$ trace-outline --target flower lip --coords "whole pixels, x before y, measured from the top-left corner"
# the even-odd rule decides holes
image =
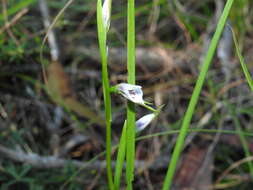
[[[137,132],[141,131],[147,127],[156,116],[156,114],[154,113],[150,114],[148,114],[142,117],[138,120],[136,122],[136,130]]]
[[[144,99],[143,101],[143,96],[142,87],[138,85],[134,85],[126,83],[121,83],[117,85],[117,89],[120,94],[127,99],[135,103],[143,105],[144,103],[145,105]]]

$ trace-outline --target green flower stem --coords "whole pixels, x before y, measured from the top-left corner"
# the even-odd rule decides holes
[[[134,172],[135,150],[135,106],[133,102],[128,101],[127,106],[127,125],[126,136],[127,140],[126,153],[126,176],[127,190],[132,190],[132,182],[134,178]],[[127,61],[128,79],[128,83],[131,84],[135,84],[135,7],[134,3],[135,4],[134,0],[128,0],[128,10],[127,29],[128,27],[127,36]]]
[[[171,159],[164,182],[162,190],[169,190],[171,186],[174,175],[179,157],[183,148],[184,143],[185,139],[196,105],[197,104],[200,93],[205,80],[209,67],[212,60],[218,43],[231,8],[234,0],[227,0],[227,1],[222,14],[219,21],[215,32],[203,64],[198,78],[189,104],[184,118],[183,121],[180,131]]]
[[[110,190],[114,190],[114,186],[113,181],[111,163],[111,101],[110,92],[109,77],[107,69],[107,65],[106,38],[107,33],[105,28],[104,27],[102,15],[102,5],[101,0],[98,0],[97,5],[97,19],[98,35],[100,51],[102,66],[102,78],[103,92],[105,109],[106,121],[106,163],[108,181]]]

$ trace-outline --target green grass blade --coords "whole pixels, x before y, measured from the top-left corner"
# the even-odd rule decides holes
[[[117,157],[116,164],[115,173],[114,178],[115,190],[119,190],[120,188],[120,181],[122,173],[123,166],[125,158],[126,148],[126,122],[125,120],[124,124],[121,137],[120,139],[120,143],[119,144]]]
[[[101,0],[97,0],[97,19],[98,35],[100,51],[102,66],[102,78],[103,92],[105,108],[106,120],[106,158],[107,166],[106,164],[108,181],[110,190],[113,190],[114,188],[112,173],[111,162],[111,101],[110,92],[109,77],[107,69],[107,65],[106,38],[107,33],[105,28],[104,27],[102,15],[102,4]]]
[[[253,81],[249,71],[247,68],[246,64],[245,64],[243,56],[242,57],[241,53],[237,40],[236,36],[232,28],[231,29],[233,36],[233,40],[235,45],[236,51],[238,57],[243,71],[249,86],[250,86],[251,91],[253,91]]]
[[[209,134],[216,133],[226,134],[235,135],[239,135],[238,131],[230,130],[211,129],[190,129],[189,128],[188,133],[211,133]],[[148,135],[138,137],[136,140],[137,141],[148,139],[153,137],[157,137],[161,136],[177,134],[180,133],[180,130],[167,130],[169,131],[160,132]],[[253,137],[253,133],[245,132],[241,132],[242,135],[250,137]]]
[[[135,150],[135,105],[131,102],[128,101],[127,108],[127,136],[126,157],[126,174],[127,190],[132,190],[132,182],[134,178],[134,172]],[[134,3],[135,4],[134,0],[128,0],[128,14],[127,25],[128,23],[127,29],[128,27],[127,36],[127,61],[128,79],[128,83],[131,84],[135,84],[135,7]]]
[[[206,77],[210,64],[212,60],[218,43],[221,35],[228,16],[233,3],[233,0],[227,0],[227,1],[222,14],[219,21],[215,32],[203,64],[193,92],[189,105],[187,109],[179,135],[177,139],[176,145],[172,155],[164,182],[162,190],[166,190],[170,189],[176,168],[177,162],[181,153],[184,143],[185,138],[192,118],[199,96]]]

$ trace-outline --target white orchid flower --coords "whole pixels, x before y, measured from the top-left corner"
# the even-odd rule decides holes
[[[111,1],[113,0],[104,0],[103,6],[102,7],[102,11],[103,21],[104,27],[106,30],[107,32],[109,29],[110,25],[111,9]]]
[[[137,104],[139,104],[144,105],[145,103],[143,99],[143,96],[142,87],[137,85],[134,85],[126,83],[121,83],[117,85],[117,90],[122,96],[131,101]]]
[[[154,113],[150,114],[148,114],[142,117],[138,120],[136,122],[136,130],[137,132],[141,131],[147,127],[156,116],[156,114]]]

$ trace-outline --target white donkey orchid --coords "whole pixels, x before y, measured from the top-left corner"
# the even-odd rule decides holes
[[[149,103],[143,100],[143,96],[142,87],[137,85],[134,85],[126,83],[121,83],[111,88],[111,92],[115,92],[120,94],[127,99],[132,102],[140,105],[144,107],[153,112],[153,113],[145,115],[138,120],[137,120],[135,124],[136,126],[136,132],[142,131],[144,129],[150,124],[155,117],[157,117],[161,110],[163,106],[162,104],[158,109],[155,109],[148,105]]]
[[[142,117],[138,120],[136,122],[136,130],[137,132],[141,131],[147,127],[156,116],[156,114],[154,113],[150,114],[148,114]]]
[[[122,96],[131,101],[137,104],[144,105],[145,103],[143,99],[143,96],[142,87],[137,85],[134,85],[126,83],[121,83],[117,85],[117,90]]]

